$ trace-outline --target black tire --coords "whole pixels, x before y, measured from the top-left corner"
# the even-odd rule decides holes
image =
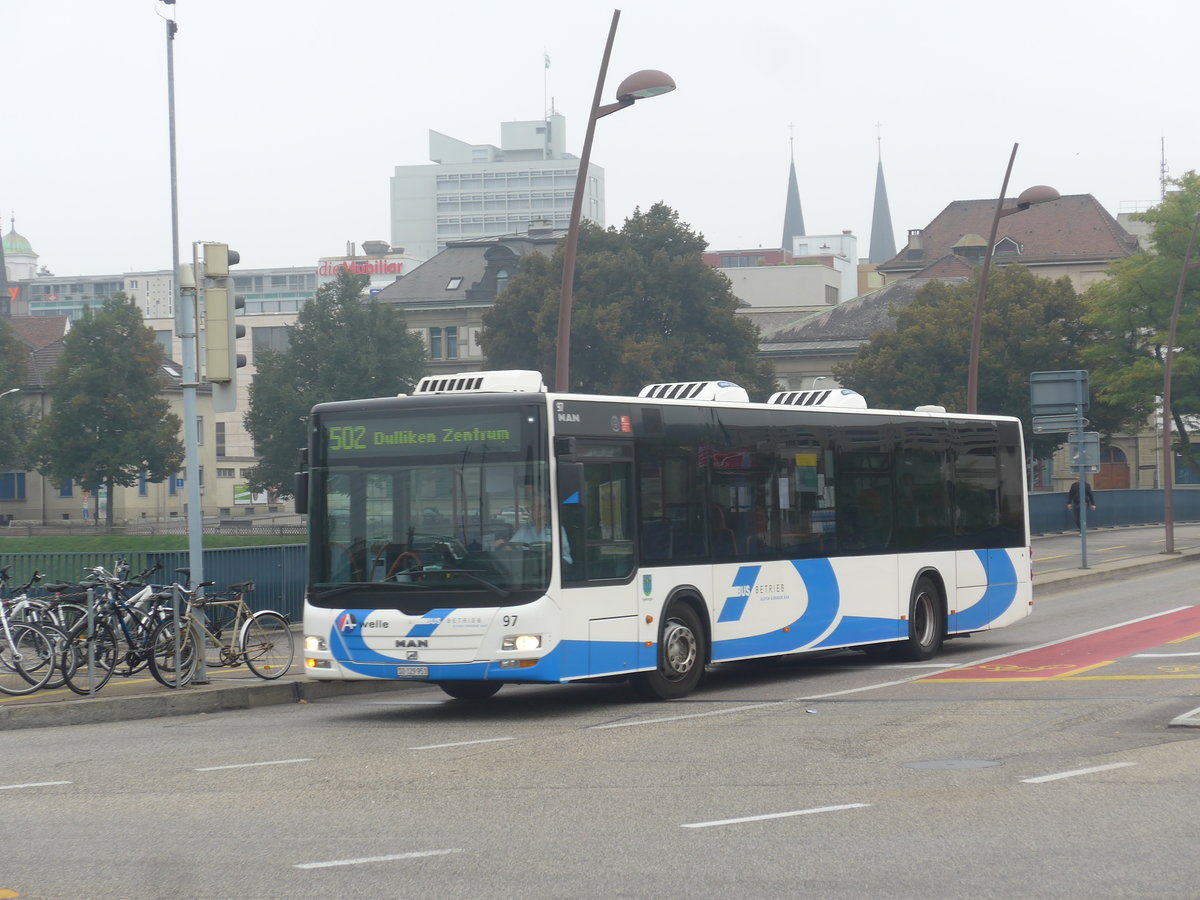
[[[73,655],[64,653],[70,642],[65,630],[51,623],[44,623],[40,627],[52,644],[54,649],[52,658],[50,662],[53,667],[52,675],[43,685],[48,689],[56,689],[64,686],[66,679],[63,665],[73,665],[74,661]]]
[[[660,627],[658,645],[658,664],[655,671],[640,673],[634,677],[633,684],[638,693],[650,699],[665,700],[682,698],[692,692],[702,680],[707,658],[707,649],[704,629],[699,616],[692,607],[684,603],[675,603],[667,610]]]
[[[271,611],[260,611],[252,616],[243,626],[239,641],[239,648],[251,671],[260,678],[274,680],[284,675],[290,668],[294,654],[294,638],[289,624],[283,616]]]
[[[180,634],[178,650],[178,666],[176,654],[176,624],[170,619],[164,619],[157,624],[152,634],[149,662],[151,674],[161,684],[171,689],[188,684],[195,675],[199,654],[196,634],[189,619],[180,618],[178,628]]]
[[[90,686],[93,691],[99,691],[112,678],[117,662],[117,656],[120,651],[115,635],[107,623],[96,621],[90,639],[87,632],[87,620],[83,619],[67,633],[67,645],[60,663],[66,686],[77,694],[88,695]]]
[[[442,682],[438,685],[445,693],[454,699],[468,701],[478,701],[485,700],[495,695],[502,688],[502,683],[487,681],[457,681],[453,682]]]
[[[10,623],[7,633],[0,631],[0,693],[15,696],[21,696],[32,693],[45,685],[55,672],[53,656],[54,646],[51,640],[39,627],[28,624]]]
[[[941,648],[946,632],[946,619],[941,594],[933,580],[925,575],[915,581],[910,598],[908,621],[908,637],[896,646],[896,658],[909,661],[925,661],[934,657]]]

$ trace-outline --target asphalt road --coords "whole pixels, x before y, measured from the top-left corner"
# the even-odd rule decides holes
[[[1191,897],[1200,871],[1191,830],[1199,788],[1200,732],[1169,723],[1200,705],[1200,626],[1194,565],[1159,565],[1063,582],[1037,597],[1035,615],[1003,630],[949,642],[942,656],[927,664],[878,664],[851,652],[779,663],[717,667],[694,696],[668,704],[638,702],[623,685],[506,688],[483,705],[450,701],[433,686],[265,706],[243,711],[1,732],[4,861],[0,886],[25,898],[95,898],[489,897],[511,893],[533,898],[646,896],[880,898]]]

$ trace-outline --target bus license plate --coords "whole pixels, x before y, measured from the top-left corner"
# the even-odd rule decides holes
[[[396,677],[401,678],[428,678],[429,673],[428,666],[422,665],[406,665],[404,666],[398,666],[396,670]]]

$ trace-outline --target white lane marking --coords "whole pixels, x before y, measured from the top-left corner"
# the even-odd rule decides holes
[[[390,705],[413,706],[444,706],[445,702],[440,700],[432,701],[415,701],[372,700],[368,701],[364,701],[362,705]]]
[[[48,782],[30,783],[5,785],[0,785],[0,790],[18,789],[49,786],[68,785],[74,783],[70,781],[52,781]]]
[[[1036,784],[1083,775],[1136,765],[1132,762],[1121,762],[1111,764],[1075,770],[1020,780],[1024,783]]]
[[[1140,653],[1132,655],[1135,658],[1163,658],[1186,657],[1191,657],[1200,656],[1200,652],[1180,652],[1178,653]]]
[[[499,737],[501,738],[483,739],[431,745],[418,746],[407,748],[411,750],[421,750],[438,749],[496,742],[502,742],[515,740],[515,737]]]
[[[1196,708],[1171,720],[1168,725],[1172,726],[1195,727],[1200,727],[1200,708]]]
[[[290,764],[313,761],[313,758],[299,758],[292,759],[268,761],[197,768],[193,771],[201,772],[266,766]]]
[[[299,864],[295,864],[294,868],[313,869],[363,864],[377,862],[413,859],[465,852],[462,848],[412,852],[380,856]]]
[[[739,706],[721,710],[711,711],[667,717],[630,721],[591,726],[588,730],[598,730],[660,723],[715,716],[775,706],[791,701],[780,701],[771,703],[763,703]]]
[[[830,812],[851,809],[867,807],[871,804],[853,803],[833,806],[736,818],[696,823],[684,824],[680,827],[689,828],[703,828],[790,817]]]

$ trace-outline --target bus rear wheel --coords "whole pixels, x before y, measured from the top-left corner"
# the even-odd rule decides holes
[[[908,637],[897,646],[898,658],[911,661],[923,661],[931,659],[941,648],[945,634],[945,619],[940,592],[932,579],[924,575],[915,582],[910,599],[908,622]]]
[[[686,604],[676,603],[670,607],[663,619],[658,642],[658,664],[655,671],[639,673],[634,679],[633,684],[638,693],[647,698],[661,700],[679,699],[692,692],[701,681],[705,667],[706,653],[703,626],[696,611]]]
[[[439,687],[452,698],[462,700],[475,701],[488,699],[497,693],[501,688],[503,683],[483,681],[477,682],[465,681],[459,682],[439,682]]]

